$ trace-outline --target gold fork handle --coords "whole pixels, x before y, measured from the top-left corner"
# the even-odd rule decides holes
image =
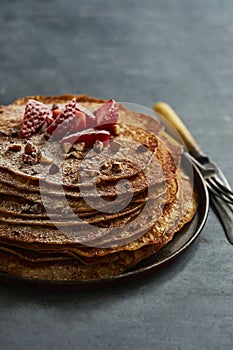
[[[158,116],[164,123],[168,130],[174,135],[174,130],[172,130],[171,125],[178,131],[184,142],[189,152],[194,156],[199,157],[203,155],[202,151],[201,151],[200,147],[188,129],[173,109],[166,103],[162,102],[159,102],[155,104],[153,108],[156,113]]]

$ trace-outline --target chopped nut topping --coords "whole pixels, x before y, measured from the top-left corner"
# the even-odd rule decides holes
[[[121,147],[121,144],[115,141],[113,141],[112,143],[111,141],[110,147],[113,152],[118,152]]]
[[[73,144],[72,148],[73,147],[75,150],[82,152],[84,152],[86,147],[84,142],[80,142],[82,143]]]
[[[120,129],[119,125],[115,124],[112,126],[112,133],[115,137],[116,136],[120,134]]]
[[[71,153],[67,153],[69,154],[64,154],[63,157],[65,160],[71,157],[72,156]]]
[[[72,144],[68,143],[64,143],[63,146],[63,148],[66,154],[68,154],[72,149]]]
[[[76,151],[73,151],[73,152],[66,154],[64,154],[63,158],[66,159],[73,157],[78,158],[76,159],[82,160],[84,157],[84,153]]]
[[[98,154],[102,152],[103,148],[104,147],[103,142],[99,141],[101,140],[96,140],[93,146],[93,150],[97,153],[98,153]]]
[[[63,156],[64,159],[67,159],[71,157],[71,153],[65,153]]]
[[[75,157],[76,158],[80,160],[84,158],[84,153],[83,152],[75,151],[73,152],[71,152],[70,155]]]
[[[101,167],[101,169],[107,169],[109,167],[109,163],[108,162],[104,162]]]
[[[114,162],[112,165],[112,171],[115,172],[121,172],[122,168],[122,163],[120,162]]]
[[[34,154],[28,155],[29,154],[24,154],[22,155],[23,161],[26,164],[33,165],[37,164],[38,160],[38,157],[34,155],[37,155],[33,153]]]
[[[37,152],[36,149],[36,148],[31,141],[27,141],[27,142],[24,149],[24,153],[28,155],[32,155],[32,154]]]
[[[8,149],[9,151],[16,152],[20,152],[22,148],[23,147],[19,144],[13,144],[9,146]]]
[[[39,158],[39,162],[42,164],[51,164],[53,160],[46,155],[42,152],[41,152],[38,158]]]

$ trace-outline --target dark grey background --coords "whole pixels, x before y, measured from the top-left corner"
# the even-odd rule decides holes
[[[233,130],[233,0],[127,0],[123,1],[91,0],[30,1],[0,0],[0,104],[6,104],[21,96],[39,94],[86,93],[94,96],[136,103],[151,107],[158,100],[167,101],[176,109],[203,147],[222,168],[232,183],[233,166],[232,162]],[[171,265],[161,271],[134,283],[105,290],[71,293],[62,293],[24,290],[0,285],[0,348],[4,350],[19,349],[136,349],[184,350],[209,349],[233,349],[233,247],[227,243],[220,224],[211,209],[207,223],[200,237],[184,255]]]

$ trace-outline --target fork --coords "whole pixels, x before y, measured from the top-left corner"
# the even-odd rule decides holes
[[[208,189],[214,194],[226,202],[230,204],[233,204],[233,193],[224,175],[223,174],[219,175],[216,174],[219,173],[219,169],[217,169],[215,165],[211,162],[209,162],[208,157],[202,157],[198,159],[194,158],[189,152],[188,156],[192,162],[196,165],[202,174],[202,175],[205,180]]]
[[[208,156],[203,153],[200,147],[190,132],[181,120],[173,109],[167,104],[163,102],[159,102],[154,106],[154,110],[158,116],[163,122],[167,128],[173,135],[177,133],[173,132],[177,130],[185,144],[189,153],[188,155],[191,161],[197,166],[201,173],[210,192],[224,201],[230,204],[233,204],[233,192],[227,180],[219,168],[214,163],[209,160]]]

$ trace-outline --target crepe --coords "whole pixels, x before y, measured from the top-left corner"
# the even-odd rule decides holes
[[[15,250],[6,245],[0,249],[0,259],[1,263],[0,267],[6,272],[23,277],[56,280],[86,280],[98,278],[108,278],[122,273],[150,255],[155,253],[171,240],[173,236],[183,225],[193,217],[196,207],[196,199],[194,195],[190,196],[192,188],[190,184],[187,180],[183,180],[184,192],[181,196],[179,202],[173,210],[173,219],[169,214],[168,208],[164,213],[159,222],[144,236],[132,243],[121,248],[117,253],[113,250],[95,250],[95,255],[91,258],[85,257],[89,254],[84,255],[80,249],[68,247],[56,255],[47,252],[43,255],[41,252],[37,255],[27,251],[22,252]]]
[[[47,141],[44,137],[43,128],[29,139],[37,149],[45,151],[47,156],[59,165],[60,173],[51,175],[48,171],[48,165],[36,164],[32,165],[22,164],[22,156],[26,141],[18,136],[18,131],[21,127],[24,110],[28,97],[17,100],[11,106],[0,106],[0,270],[12,275],[35,279],[81,281],[92,279],[109,278],[120,274],[135,266],[140,261],[157,252],[172,239],[175,233],[191,220],[197,210],[198,200],[189,177],[183,171],[180,164],[182,149],[166,137],[161,124],[149,116],[131,111],[119,104],[119,133],[111,139],[110,147],[106,147],[99,155],[91,149],[85,149],[82,159],[64,156],[64,151],[58,142]],[[44,97],[40,96],[29,97],[44,103],[50,108],[56,102],[61,109],[74,96],[79,104],[93,112],[106,101],[84,96],[65,95]],[[95,180],[85,176],[85,169],[90,169],[96,173]],[[18,152],[10,152],[11,145],[16,143],[22,149]],[[112,165],[116,162],[121,165],[120,172],[114,172]],[[112,146],[117,142],[117,148]]]

